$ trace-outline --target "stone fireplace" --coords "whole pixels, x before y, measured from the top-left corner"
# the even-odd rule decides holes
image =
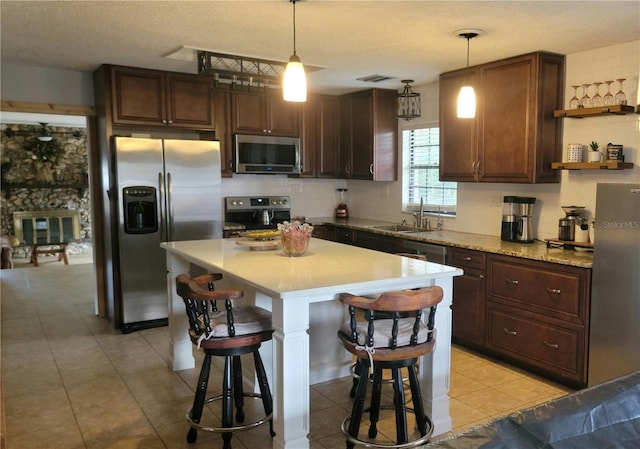
[[[41,126],[3,123],[0,126],[3,131],[8,128],[19,132],[9,136],[2,132],[0,142],[0,155],[2,171],[1,185],[0,234],[8,237],[13,244],[14,257],[29,257],[31,242],[26,242],[24,232],[15,228],[14,213],[34,212],[56,215],[68,215],[77,217],[73,239],[82,242],[92,242],[91,228],[90,201],[88,182],[88,155],[86,129],[71,127],[48,127],[55,140],[54,153],[46,154],[55,156],[41,161],[41,154],[34,151],[32,143]],[[14,246],[19,239],[20,246]]]

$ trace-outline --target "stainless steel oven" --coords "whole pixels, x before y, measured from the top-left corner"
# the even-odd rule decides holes
[[[291,219],[290,213],[291,205],[289,196],[234,196],[225,198],[225,213],[224,217],[226,230],[223,236],[228,237],[237,236],[238,231],[244,230],[267,229],[276,229],[278,224]]]

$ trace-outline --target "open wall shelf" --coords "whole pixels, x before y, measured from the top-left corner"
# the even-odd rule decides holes
[[[630,162],[604,161],[602,162],[555,162],[551,164],[551,169],[576,170],[612,170],[633,169],[634,164]]]
[[[616,104],[616,105],[603,106],[588,108],[584,108],[561,110],[554,111],[554,117],[579,118],[607,115],[622,115],[631,114],[635,112],[634,106]]]

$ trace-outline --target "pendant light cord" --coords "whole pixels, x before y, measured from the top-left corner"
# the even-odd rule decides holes
[[[295,5],[296,1],[295,0],[291,0],[293,4],[293,54],[296,55],[296,18]]]
[[[469,68],[469,57],[470,51],[469,53],[470,43],[470,37],[468,36],[466,37],[467,43],[467,68]],[[294,50],[295,48],[295,36],[294,38]],[[294,32],[294,37],[295,35],[295,31]],[[295,27],[293,28],[295,29]],[[295,6],[295,3],[294,4]]]

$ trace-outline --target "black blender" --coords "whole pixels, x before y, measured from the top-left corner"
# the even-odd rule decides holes
[[[338,204],[335,209],[335,218],[348,218],[349,214],[347,205],[348,193],[348,189],[344,188],[336,188],[336,193]]]

